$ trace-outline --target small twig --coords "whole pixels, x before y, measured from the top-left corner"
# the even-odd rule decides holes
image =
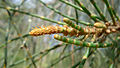
[[[107,21],[105,17],[100,9],[97,5],[95,1],[94,0],[90,0],[90,1],[93,5],[103,20],[104,22],[108,22]]]
[[[39,0],[43,5],[52,10],[56,13],[60,14],[62,16],[67,18],[76,22],[79,22],[81,24],[88,25],[86,23],[88,22],[84,23],[83,21],[79,21],[79,20],[69,16],[61,13],[59,10],[55,9],[52,7],[46,4],[40,0]]]
[[[4,56],[4,68],[7,68],[7,64],[8,64],[7,60],[8,54],[8,43],[7,42],[8,40],[11,27],[11,22],[12,18],[11,14],[7,9],[8,16],[9,14],[8,27],[6,31],[5,43],[5,47],[4,52],[5,53]]]
[[[40,15],[30,13],[28,12],[22,11],[9,7],[1,7],[0,5],[0,8],[6,9],[12,11],[18,12],[24,14],[34,17],[39,18],[43,20],[48,21],[54,23],[56,23],[62,25],[67,25],[65,23],[58,21],[54,21],[56,20],[49,19],[43,16],[38,16]]]
[[[79,64],[79,68],[83,68],[83,67],[85,63],[89,56],[90,57],[92,53],[93,55],[94,50],[93,52],[91,48],[87,48],[87,49],[83,57],[82,56],[82,60],[78,62],[70,68],[76,68]]]
[[[58,45],[60,44],[54,46],[54,47],[47,49],[44,50],[34,54],[34,55],[31,56],[34,57],[34,58],[40,55],[40,54],[44,54],[58,48],[64,45]],[[25,58],[23,59],[18,61],[8,66],[11,67],[12,67],[22,63],[30,59],[27,58]],[[35,62],[37,61],[36,59]]]
[[[109,3],[108,0],[103,0],[103,1],[106,5],[109,13],[113,22],[114,25],[116,25],[115,17],[114,17],[113,13],[112,8]]]
[[[49,66],[47,67],[50,68],[57,64],[61,61],[68,57],[72,54],[78,50],[82,49],[82,47],[78,47],[80,48],[77,48],[73,51],[72,51],[68,54],[60,58],[59,58]]]

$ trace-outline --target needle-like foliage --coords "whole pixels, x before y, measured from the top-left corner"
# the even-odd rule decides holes
[[[119,44],[120,40],[120,21],[118,13],[116,13],[116,11],[110,1],[111,0],[101,0],[103,1],[91,0],[85,2],[89,2],[91,6],[86,6],[83,2],[85,1],[79,0],[74,0],[72,3],[72,0],[63,0],[55,1],[59,4],[55,7],[50,5],[53,3],[48,4],[41,0],[36,1],[36,8],[40,7],[39,6],[46,8],[41,10],[42,11],[46,9],[47,8],[49,15],[44,12],[40,12],[45,14],[41,16],[37,14],[40,10],[39,11],[36,9],[35,12],[37,13],[27,11],[27,9],[21,9],[23,4],[25,3],[25,0],[22,1],[20,5],[15,5],[17,6],[11,5],[9,1],[3,1],[5,0],[1,1],[0,9],[8,11],[7,12],[8,18],[6,18],[8,23],[6,30],[5,34],[6,33],[4,42],[2,44],[0,41],[0,46],[1,50],[3,47],[4,51],[4,56],[2,56],[2,59],[0,58],[2,61],[2,64],[0,64],[0,68],[3,67],[5,68],[14,67],[18,65],[23,63],[26,64],[22,67],[31,68],[32,65],[34,68],[38,68],[40,67],[42,68],[47,67],[51,68],[52,67],[58,68],[59,64],[63,66],[63,67],[75,68],[80,67],[78,68],[83,68],[87,65],[87,68],[103,68],[103,67],[105,63],[105,68],[116,68],[120,67],[119,64],[120,60],[120,48]],[[27,15],[29,19],[28,22],[29,25],[28,29],[20,28],[14,23],[16,19],[17,15],[21,15],[20,14],[24,17],[23,15]],[[14,51],[12,50],[8,51],[9,49],[9,44],[11,44],[15,41],[19,41],[21,42],[15,44],[21,45],[16,52],[11,54],[10,52]],[[46,22],[45,21],[57,24],[58,25],[52,25],[52,24],[47,26],[41,25],[43,26],[37,26],[31,30],[32,26],[29,24],[39,22],[39,18],[41,22],[45,22],[41,24],[46,24]],[[17,55],[20,55],[18,54],[21,48],[24,54],[25,52],[24,58],[15,62],[14,62]],[[45,39],[44,37],[42,40],[34,38],[35,37],[36,37],[40,38],[44,35],[52,36],[50,35],[55,34],[53,39],[48,41],[49,38]],[[86,19],[88,19],[91,21],[85,21],[85,19],[81,18],[82,16],[81,15],[82,13],[86,15]],[[43,59],[45,56],[48,57],[52,55],[50,54],[55,54],[55,56],[50,57],[50,62],[47,60],[48,58]],[[47,49],[44,48],[43,43],[46,39],[47,41],[45,42],[49,42],[49,44],[45,43],[47,47]],[[101,6],[103,6],[107,8],[106,9],[107,14],[105,15],[105,12],[102,11],[105,10],[105,8],[101,10]],[[63,12],[64,10],[68,10],[67,7],[73,8],[67,12]],[[22,30],[26,32],[26,34],[22,34],[22,32],[18,29],[24,29]],[[15,31],[17,34],[17,37],[10,37],[13,36]],[[68,59],[68,61],[72,61],[73,62],[68,62],[66,63],[64,59]],[[100,5],[96,4],[99,2],[103,3],[100,7]],[[56,43],[56,41],[62,41],[60,42],[62,43]],[[21,22],[23,27],[24,26],[25,26],[23,22]],[[61,16],[60,20],[56,19]],[[95,9],[96,13],[92,13]],[[42,61],[45,60],[42,65],[41,60]],[[71,65],[64,66],[66,64],[70,64]],[[93,8],[92,11],[88,8]],[[35,46],[39,43],[40,46]],[[52,17],[55,15],[54,20]],[[25,18],[21,18],[25,20],[27,19]],[[12,57],[12,60],[8,58]],[[60,64],[61,61],[64,64]],[[41,63],[39,66],[38,62]],[[108,14],[109,14],[109,16],[105,16]],[[50,41],[55,41],[54,43]],[[49,46],[49,45],[54,46],[53,47]],[[59,9],[62,7],[62,10]],[[10,31],[13,29],[14,31]],[[57,45],[53,45],[54,44],[58,44]],[[37,4],[40,3],[41,5]],[[28,46],[31,45],[33,46]],[[15,48],[10,48],[13,49]],[[71,58],[69,57],[72,56]]]

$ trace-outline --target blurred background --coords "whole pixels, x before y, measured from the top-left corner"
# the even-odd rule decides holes
[[[85,52],[86,48],[79,47],[74,45],[68,44],[63,43],[54,39],[53,36],[55,35],[43,35],[38,37],[34,37],[26,35],[33,29],[31,28],[33,28],[41,26],[55,25],[57,24],[48,21],[42,20],[38,18],[27,15],[21,13],[15,12],[15,13],[11,11],[8,12],[7,10],[0,8],[0,68],[3,68],[4,66],[4,59],[6,58],[5,56],[7,53],[7,64],[8,68],[36,68],[34,67],[41,68],[69,68],[76,64],[81,59]],[[24,11],[41,16],[44,16],[50,19],[57,21],[62,21],[63,17],[63,16],[60,15],[51,10],[45,6],[38,0],[0,0],[0,6],[5,7],[7,6]],[[74,9],[74,8],[66,4],[61,2],[58,0],[42,0],[44,3],[58,10],[62,13],[71,17],[77,18],[76,17],[76,10],[80,21],[81,20],[92,23],[94,22],[84,13]],[[105,48],[103,49],[99,49],[98,52],[90,56],[92,58],[89,58],[85,64],[84,68],[108,68],[110,62],[107,62],[107,60],[112,54],[107,50],[110,48]],[[110,20],[110,18],[106,7],[104,3],[100,0],[95,0],[97,4],[100,8],[108,20]],[[93,13],[97,15],[99,15],[89,0],[80,0],[84,5],[87,8]],[[117,13],[120,15],[120,0],[109,0],[110,3]],[[66,0],[74,4],[74,0]],[[9,13],[10,12],[11,13],[13,14],[10,19]],[[7,44],[7,51],[6,51],[5,47]],[[120,68],[119,64],[118,63],[118,68]],[[84,25],[78,24],[82,26]],[[33,56],[32,58],[30,57]]]

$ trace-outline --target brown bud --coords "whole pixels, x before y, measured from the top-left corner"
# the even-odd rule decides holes
[[[111,32],[110,29],[107,29],[106,32],[107,33],[109,34]]]
[[[71,21],[67,18],[63,18],[63,21],[66,23],[70,23],[67,21]]]
[[[116,29],[111,29],[112,32],[116,32]]]
[[[96,27],[102,28],[106,28],[106,25],[100,22],[97,22],[93,25]]]
[[[111,24],[108,22],[105,23],[106,26],[110,26]]]

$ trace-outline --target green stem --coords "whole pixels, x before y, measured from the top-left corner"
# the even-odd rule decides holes
[[[95,15],[92,15],[85,7],[81,7],[81,8],[67,1],[63,0],[58,0],[64,3],[73,7],[76,9],[77,9],[89,15],[91,19],[92,18],[95,22],[98,21],[97,19],[101,20],[101,18]],[[78,1],[75,2],[78,3]],[[84,9],[83,10],[83,8],[84,8]],[[86,10],[87,10],[87,11],[86,12]]]
[[[62,14],[59,10],[55,9],[52,7],[46,4],[40,0],[39,0],[43,5],[57,13],[64,17],[68,18],[68,19],[72,20],[81,24],[88,25],[88,23],[87,22],[79,21],[79,20],[69,16]],[[90,23],[89,22],[89,24],[90,24]]]
[[[76,68],[79,64],[79,68],[83,68],[84,65],[87,59],[92,53],[92,51],[90,54],[90,48],[87,48],[87,49],[83,57],[82,56],[82,60],[78,62],[74,65],[73,64],[72,68]]]
[[[111,7],[108,1],[109,0],[103,0],[103,1],[106,5],[109,13],[113,22],[114,25],[116,25],[115,18],[113,14],[112,8]]]
[[[114,64],[112,64],[114,63],[110,64],[109,68],[114,68]]]
[[[57,40],[71,44],[72,44],[85,47],[96,48],[100,48],[109,47],[113,46],[113,43],[97,43],[89,42],[85,42],[74,39],[64,37],[56,34],[55,36],[54,34],[54,38]]]
[[[34,17],[39,18],[43,20],[48,21],[54,23],[56,23],[62,25],[67,25],[65,23],[58,21],[54,21],[56,20],[49,19],[43,16],[38,16],[40,15],[30,13],[28,12],[17,10],[13,8],[9,7],[0,7],[1,8],[6,9],[12,11],[18,12],[24,14]]]
[[[5,44],[4,54],[5,52],[4,57],[4,68],[7,68],[7,63],[8,65],[7,59],[8,55],[7,57],[8,53],[8,43],[7,43],[10,31],[11,26],[11,22],[12,18],[11,14],[7,9],[8,16],[9,14],[8,26],[6,31]]]
[[[75,9],[75,11],[76,19],[79,20],[79,17],[77,9]],[[74,1],[75,6],[77,4],[75,0]],[[78,22],[75,23],[78,25]]]
[[[116,17],[118,21],[120,20],[119,17],[113,8],[112,9],[113,13],[115,17]]]
[[[95,16],[90,13],[90,12],[80,1],[76,0],[77,3],[84,11],[90,18],[96,22],[98,21]]]
[[[93,5],[101,17],[104,22],[108,22],[107,21],[105,17],[99,7],[97,6],[95,1],[94,0],[90,0],[90,1]]]
[[[80,64],[79,63],[79,68],[83,68],[84,65],[86,61],[91,54],[90,51],[92,49],[88,48],[87,49],[83,57],[82,56],[82,60]]]
[[[26,47],[26,43],[24,43],[25,50],[26,50],[29,57],[34,67],[34,68],[38,68],[37,67],[33,58],[32,55],[29,50],[27,46]]]
[[[21,39],[21,37],[24,38],[30,36],[29,34],[26,34],[24,35],[20,37],[21,36],[17,37],[16,37],[12,39],[7,41],[7,44],[19,39]],[[0,48],[4,47],[5,45],[5,43],[1,44]]]
[[[57,59],[54,60],[56,61],[52,63],[48,68],[50,68],[54,66],[60,62],[61,61],[68,57],[72,54],[78,50],[82,49],[82,47],[80,47],[75,49],[73,50],[75,51],[72,51],[68,54],[60,58],[60,57]]]
[[[54,47],[47,49],[43,51],[41,51],[37,53],[36,53],[33,55],[31,56],[35,58],[36,57],[40,55],[41,54],[46,54],[44,53],[49,52],[53,50],[62,46],[63,45],[58,45],[60,44],[54,46]],[[22,63],[30,59],[27,58],[25,58],[23,59],[18,61],[8,66],[11,67],[12,67]],[[36,60],[35,61],[36,63]]]
[[[84,28],[76,24],[72,23],[72,21],[67,18],[63,18],[63,21],[69,25],[70,26],[82,32],[84,32]]]
[[[84,10],[78,6],[71,3],[67,1],[62,0],[58,0],[60,1],[68,5],[69,5],[74,8],[80,10],[78,11],[84,12]]]
[[[32,59],[31,54],[26,44],[27,43],[23,43],[23,44],[26,50],[28,55],[31,60],[32,64],[33,64],[34,68],[37,68],[36,64],[34,62],[33,57]],[[14,28],[17,32],[17,34],[21,34],[20,33],[17,27],[13,24]],[[20,35],[20,40],[23,42],[23,39]],[[11,15],[12,16],[14,16],[14,12],[15,13],[14,11]]]

